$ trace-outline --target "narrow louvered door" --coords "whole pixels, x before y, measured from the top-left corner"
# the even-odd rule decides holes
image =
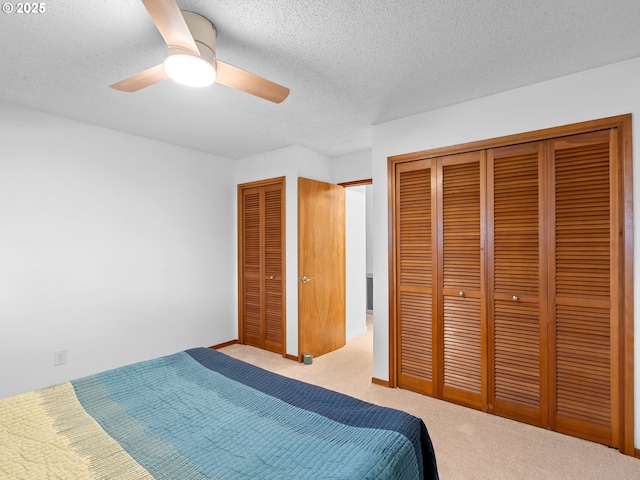
[[[546,173],[543,160],[544,143],[538,142],[488,150],[488,313],[489,411],[499,415],[540,426],[548,426],[548,403],[546,349],[546,265],[545,244],[540,238],[544,231],[539,222],[544,218],[545,179]]]
[[[425,160],[397,165],[396,171],[395,234],[397,275],[396,282],[397,301],[396,306],[397,330],[398,386],[430,395],[435,395],[434,380],[434,343],[433,328],[434,260],[436,240],[432,220],[435,215],[435,186],[433,160]]]
[[[240,341],[245,344],[285,354],[284,335],[285,328],[284,257],[284,179],[275,179],[262,182],[256,182],[239,186],[239,293]]]
[[[240,189],[241,199],[241,210],[240,237],[242,248],[241,255],[242,259],[240,267],[242,275],[241,288],[242,298],[240,302],[242,331],[243,336],[242,341],[247,344],[262,347],[263,329],[263,290],[262,281],[264,268],[263,263],[263,229],[262,220],[263,202],[264,193],[260,187]]]
[[[485,189],[480,187],[485,184],[484,152],[472,152],[464,154],[447,156],[438,160],[438,177],[441,187],[438,192],[438,223],[441,227],[438,232],[439,255],[438,260],[438,291],[436,308],[438,339],[438,390],[441,398],[482,410],[486,410],[486,369],[485,314],[483,238],[484,220],[484,197]]]
[[[264,349],[283,354],[284,336],[284,257],[285,253],[283,248],[284,202],[284,192],[282,182],[264,187],[264,296]]]
[[[612,325],[618,325],[617,309],[612,309],[611,292],[618,289],[617,278],[612,273],[612,261],[619,253],[616,238],[615,215],[612,215],[612,187],[617,180],[611,173],[610,155],[614,152],[610,130],[550,141],[549,151],[554,161],[554,190],[552,194],[550,240],[552,246],[550,254],[550,358],[551,404],[550,421],[552,429],[617,447],[618,436],[615,418],[618,413],[611,407],[619,402],[613,398],[618,390],[617,358],[612,357],[612,341]]]

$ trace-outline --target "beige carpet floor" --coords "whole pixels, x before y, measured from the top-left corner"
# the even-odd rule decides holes
[[[280,355],[244,345],[233,345],[220,350],[226,354],[280,374],[347,394],[375,404],[400,409],[422,418],[428,429],[435,448],[441,480],[504,480],[525,479],[548,480],[607,480],[640,480],[640,460],[621,454],[616,450],[604,446],[441,401],[405,390],[388,388],[372,384],[372,334],[369,328],[369,332],[351,340],[342,349],[313,359],[313,365],[306,365],[285,359]]]

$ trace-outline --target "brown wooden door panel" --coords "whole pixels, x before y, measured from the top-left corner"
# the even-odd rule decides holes
[[[244,310],[243,319],[243,342],[250,345],[262,348],[262,315],[261,311],[262,299],[259,279],[253,279],[245,277],[243,293]]]
[[[483,152],[473,152],[438,159],[438,178],[439,182],[437,219],[439,255],[438,260],[438,302],[437,306],[438,356],[438,390],[443,399],[486,410],[486,344],[483,340],[485,335],[484,274],[484,258],[482,250],[484,223],[484,191],[482,187],[484,178]]]
[[[302,178],[298,178],[298,278],[307,277],[308,281],[298,283],[299,317],[299,357],[305,353],[320,356],[344,346],[346,342],[345,293],[345,195],[343,186]]]
[[[285,233],[283,228],[284,212],[284,191],[281,184],[264,186],[264,294],[265,298],[264,311],[264,348],[278,353],[283,353],[284,337],[283,338],[285,328],[284,321],[284,257],[283,240]]]
[[[399,317],[403,320],[399,330],[399,342],[398,349],[400,357],[398,379],[400,386],[409,389],[430,395],[434,395],[435,391],[433,384],[433,352],[432,345],[433,341],[432,330],[432,294],[427,291],[406,291],[400,290]]]
[[[285,328],[284,255],[284,179],[280,178],[238,186],[239,208],[239,317],[239,336],[242,343],[280,353],[285,354],[284,332]]]
[[[581,421],[573,413],[571,417],[557,416],[554,430],[563,433],[576,437],[611,446],[617,446],[611,444],[611,426],[609,425],[605,426],[596,424],[592,421]]]
[[[491,342],[493,354],[489,361],[491,365],[492,387],[490,395],[490,411],[495,414],[540,426],[547,426],[546,370],[544,371],[542,359],[545,353],[541,348],[541,328],[540,324],[541,310],[539,304],[531,302],[495,299],[492,312],[493,317]]]
[[[482,337],[478,334],[482,329],[481,321],[482,316],[480,299],[452,297],[443,297],[443,361],[442,398],[452,401],[484,410],[482,399],[483,387],[482,383],[484,359],[483,358]]]
[[[398,198],[395,215],[396,248],[398,271],[396,288],[399,296],[397,304],[398,334],[397,341],[398,363],[398,386],[430,395],[435,395],[434,378],[434,324],[433,305],[435,256],[435,231],[432,227],[432,216],[435,212],[435,192],[431,185],[435,183],[435,173],[434,162],[429,160],[400,165],[396,173],[396,189]]]
[[[263,298],[262,287],[263,265],[262,240],[263,232],[261,216],[262,212],[263,194],[260,188],[250,188],[242,191],[242,219],[241,230],[243,250],[243,263],[241,267],[243,272],[244,284],[242,289],[243,311],[242,319],[243,331],[243,340],[246,344],[262,348],[263,342],[262,310]]]
[[[556,430],[611,445],[618,445],[613,433],[613,417],[617,411],[612,405],[613,387],[612,383],[614,363],[612,356],[611,330],[612,320],[610,298],[612,288],[611,257],[616,248],[611,226],[610,131],[604,131],[550,141],[549,149],[554,161],[553,215],[550,260],[553,266],[550,273],[550,307],[551,397],[551,427]]]
[[[492,413],[540,426],[548,425],[548,394],[546,352],[546,306],[546,294],[544,288],[546,276],[544,229],[540,223],[545,216],[545,185],[546,172],[543,161],[544,143],[536,142],[489,150],[488,155],[488,229],[491,233],[488,240],[489,335],[489,409]]]

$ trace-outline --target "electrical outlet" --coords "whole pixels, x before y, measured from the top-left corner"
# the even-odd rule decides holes
[[[66,350],[62,350],[60,351],[54,352],[54,366],[58,366],[61,365],[66,364],[67,360],[67,354]]]

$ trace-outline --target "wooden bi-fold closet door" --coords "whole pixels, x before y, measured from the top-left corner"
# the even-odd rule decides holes
[[[549,141],[548,151],[554,165],[549,207],[552,212],[549,229],[549,334],[551,429],[618,447],[619,434],[617,420],[620,415],[617,398],[620,378],[618,348],[620,269],[617,265],[621,256],[620,235],[621,227],[615,199],[620,191],[614,130],[607,130]]]
[[[436,313],[439,362],[438,385],[440,398],[480,409],[485,409],[486,397],[486,368],[485,315],[483,235],[484,215],[484,181],[485,177],[484,152],[472,152],[438,158],[437,177],[437,214],[431,223],[437,231],[437,296]]]
[[[545,146],[544,141],[489,149],[487,157],[488,223],[488,333],[487,337],[489,370],[488,375],[489,389],[488,410],[492,413],[543,427],[548,426],[547,344],[546,274],[545,226],[540,224],[545,220],[547,195],[543,180],[547,175],[544,159]]]
[[[626,121],[590,130],[571,127],[569,135],[526,135],[527,142],[504,143],[468,152],[443,155],[440,148],[431,158],[426,151],[390,159],[393,184],[391,191],[393,242],[392,340],[392,384],[516,420],[632,451],[632,430],[623,420],[632,416],[631,352],[632,316],[627,307],[632,294],[630,236],[630,155],[623,150],[621,128],[628,129]]]
[[[285,355],[285,293],[284,262],[285,258],[284,239],[285,232],[284,227],[284,178],[238,185],[239,213],[239,332],[240,342]]]
[[[485,353],[481,339],[484,335],[483,258],[481,247],[482,201],[480,184],[484,174],[480,161],[482,155],[477,152],[398,165],[396,180],[397,204],[395,229],[398,233],[397,238],[396,261],[398,266],[397,283],[398,298],[396,315],[403,320],[398,325],[398,383],[402,387],[481,409],[485,391],[483,377],[485,369]]]
[[[394,230],[397,234],[396,263],[397,267],[396,304],[396,317],[403,319],[398,324],[397,340],[398,372],[398,386],[436,397],[435,372],[437,344],[433,333],[436,329],[434,308],[436,268],[437,262],[436,256],[437,231],[433,226],[433,219],[436,215],[436,175],[435,159],[421,161],[398,164],[396,172],[396,186],[397,198]]]
[[[607,444],[617,446],[618,436],[614,431],[616,408],[613,397],[619,388],[615,366],[617,346],[612,343],[619,320],[612,306],[611,292],[618,288],[613,261],[619,254],[619,246],[612,236],[618,227],[617,214],[613,209],[612,191],[617,191],[612,131],[597,132],[489,150],[489,232],[489,294],[491,308],[489,314],[489,412]]]

